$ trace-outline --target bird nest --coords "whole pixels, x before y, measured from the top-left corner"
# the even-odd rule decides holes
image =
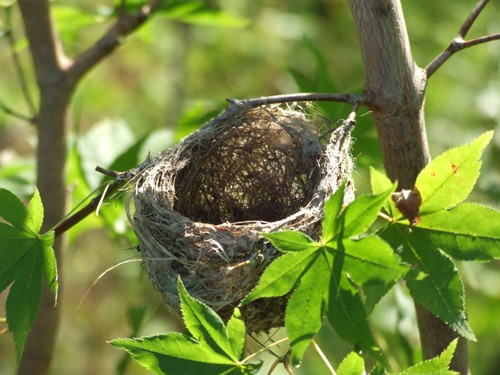
[[[331,125],[326,118],[298,106],[293,107],[269,106],[250,107],[234,102],[221,114],[184,139],[177,145],[142,163],[134,172],[132,200],[134,204],[128,207],[129,216],[138,240],[145,270],[166,304],[179,311],[179,299],[176,286],[177,276],[181,277],[190,294],[210,306],[226,321],[231,315],[233,310],[256,285],[265,268],[281,254],[260,234],[283,230],[295,230],[304,232],[314,238],[318,238],[325,201],[337,190],[343,180],[347,180],[345,203],[352,200],[354,187],[350,179],[353,163],[349,153],[352,123],[344,122],[331,133],[329,141],[322,144],[319,134]],[[283,326],[285,309],[288,296],[277,298],[260,299],[242,307],[241,311],[249,332],[267,331],[273,327]]]

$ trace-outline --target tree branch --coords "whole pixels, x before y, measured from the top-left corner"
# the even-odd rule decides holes
[[[27,121],[33,124],[36,118],[36,109],[32,98],[30,92],[25,73],[20,60],[18,51],[15,45],[16,44],[16,40],[13,29],[12,22],[12,5],[5,8],[6,21],[5,21],[7,30],[6,35],[11,53],[12,59],[23,95],[30,114],[29,116],[24,116],[11,110],[7,110],[3,103],[2,106],[5,112]]]
[[[433,60],[429,63],[425,69],[428,78],[432,76],[451,56],[457,52],[470,47],[495,40],[500,40],[500,33],[490,35],[481,37],[466,41],[464,39],[481,12],[490,0],[479,0],[479,1],[469,15],[460,28],[456,37],[451,41],[450,45]]]
[[[26,34],[29,44],[37,79],[39,86],[48,86],[60,83],[63,78],[62,73],[62,68],[66,61],[60,42],[55,33],[50,13],[48,1],[34,0],[19,0],[18,2],[24,24]]]
[[[67,67],[66,71],[68,82],[73,85],[77,83],[82,77],[101,61],[109,55],[118,47],[123,43],[126,37],[135,31],[149,19],[154,12],[161,4],[163,0],[150,0],[148,4],[142,6],[140,10],[132,14],[128,14],[123,10],[123,6],[119,6],[118,16],[117,20],[108,30],[95,44],[75,58],[72,64]]]
[[[319,93],[297,93],[295,94],[288,94],[271,96],[249,99],[238,100],[236,99],[226,99],[229,103],[234,104],[251,107],[256,107],[262,105],[291,102],[310,101],[320,101],[341,102],[359,106],[359,105],[364,104],[365,100],[362,95],[354,94]]]

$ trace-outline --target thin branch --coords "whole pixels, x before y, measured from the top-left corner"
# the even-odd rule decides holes
[[[108,183],[100,194],[94,198],[85,206],[72,215],[63,220],[54,227],[55,238],[57,237],[65,232],[81,221],[93,212],[96,211],[97,214],[102,202],[112,193],[122,186],[135,175],[130,171],[118,172],[110,170],[97,166],[95,170],[105,175],[113,177],[116,180],[110,184]]]
[[[13,115],[15,116],[30,122],[32,124],[36,122],[36,111],[35,107],[34,102],[31,95],[24,70],[22,66],[20,58],[15,45],[16,44],[16,40],[13,29],[11,8],[10,6],[5,8],[5,14],[6,18],[5,21],[7,29],[6,34],[7,39],[10,49],[13,62],[19,82],[21,89],[23,95],[28,108],[30,112],[30,116],[25,116]],[[7,113],[12,114],[12,111],[6,111]]]
[[[469,15],[460,29],[458,33],[458,36],[464,38],[467,34],[477,18],[489,1],[490,0],[479,0],[479,1]]]
[[[35,123],[37,118],[33,117],[27,116],[18,112],[15,110],[6,105],[3,101],[0,100],[0,109],[9,115],[17,118],[30,123]]]
[[[296,94],[290,94],[271,96],[249,99],[240,100],[236,99],[226,99],[229,103],[243,106],[254,107],[271,104],[291,102],[310,101],[320,101],[341,102],[350,104],[354,106],[358,106],[365,103],[365,99],[362,95],[354,94],[319,93],[298,93]]]
[[[481,12],[490,0],[479,0],[479,1],[464,22],[455,38],[451,41],[450,45],[433,60],[429,63],[425,69],[428,78],[434,74],[454,53],[473,46],[496,40],[500,40],[500,33],[490,35],[481,37],[466,41],[464,39],[467,34]]]
[[[136,30],[146,22],[161,4],[163,0],[151,0],[143,6],[136,13],[128,14],[123,11],[123,1],[118,10],[119,17],[116,21],[95,44],[75,58],[73,62],[66,70],[68,82],[73,85],[77,83],[80,79],[102,60],[109,55],[124,42],[125,38]]]

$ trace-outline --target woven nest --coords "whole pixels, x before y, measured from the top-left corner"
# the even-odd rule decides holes
[[[189,293],[215,310],[226,321],[243,298],[254,288],[267,265],[281,254],[259,234],[282,230],[300,230],[317,239],[325,202],[337,189],[343,180],[347,179],[345,203],[352,200],[354,188],[350,179],[353,163],[349,154],[351,123],[345,122],[333,131],[325,146],[320,142],[319,131],[324,131],[330,124],[324,117],[308,113],[300,107],[261,106],[253,109],[240,104],[232,104],[221,115],[205,124],[174,147],[164,151],[157,157],[148,159],[135,170],[133,198],[134,205],[129,207],[129,216],[138,240],[146,272],[166,304],[179,311],[176,281],[179,274]],[[249,332],[267,331],[271,328],[283,326],[285,309],[288,297],[261,299],[240,308]]]

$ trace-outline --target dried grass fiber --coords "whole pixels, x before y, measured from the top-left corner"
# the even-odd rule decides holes
[[[166,304],[179,312],[179,300],[176,287],[176,280],[179,274],[190,294],[210,306],[224,319],[228,319],[243,297],[254,288],[264,270],[280,253],[259,234],[282,230],[300,230],[318,239],[325,201],[337,190],[343,180],[347,180],[346,203],[352,200],[354,188],[350,178],[354,162],[349,154],[351,123],[345,121],[331,133],[329,141],[322,144],[318,132],[323,132],[331,126],[328,120],[309,108],[271,105],[253,108],[234,102],[221,114],[184,139],[177,145],[146,161],[135,170],[133,197],[133,205],[129,205],[129,216],[138,240],[146,272]],[[261,299],[241,308],[248,332],[268,331],[272,327],[283,326],[285,308],[288,297]]]

